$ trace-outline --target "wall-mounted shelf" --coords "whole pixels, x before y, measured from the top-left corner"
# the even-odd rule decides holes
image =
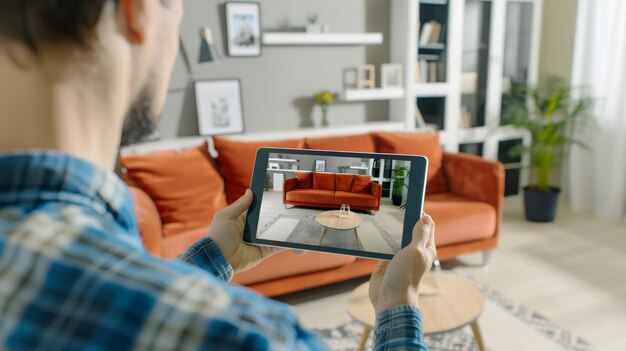
[[[429,43],[427,44],[421,44],[419,45],[419,49],[440,50],[442,50],[446,48],[445,44],[443,43]]]
[[[383,43],[383,33],[308,33],[286,32],[265,32],[263,35],[263,45],[272,46],[309,46],[332,45],[375,45]]]
[[[365,101],[388,100],[398,99],[403,98],[405,94],[405,90],[402,88],[377,88],[373,89],[348,89],[342,92],[340,98],[343,101],[351,102],[354,101]]]
[[[438,97],[447,96],[450,91],[450,84],[443,82],[445,83],[419,83],[415,85],[414,89],[416,97]]]
[[[290,159],[274,158],[268,158],[268,161],[283,162],[296,162],[298,161],[294,159]]]

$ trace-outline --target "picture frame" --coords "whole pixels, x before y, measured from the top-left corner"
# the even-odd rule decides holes
[[[260,4],[257,2],[229,2],[225,3],[227,55],[233,57],[256,57],[261,56],[262,47],[261,40],[262,33],[261,28],[261,21]]]
[[[203,136],[208,136],[243,133],[245,129],[241,88],[241,84],[239,79],[226,79],[222,80],[201,80],[194,83],[195,92],[199,134]]]
[[[368,64],[364,64],[366,65],[361,65],[357,67],[357,89],[374,89],[376,86],[376,69],[374,65]]]
[[[381,64],[381,88],[402,88],[403,84],[402,70],[402,66],[399,64]]]
[[[318,172],[325,172],[326,160],[315,160],[315,171]]]

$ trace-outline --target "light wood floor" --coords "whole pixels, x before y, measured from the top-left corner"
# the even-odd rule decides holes
[[[566,205],[561,206],[557,222],[550,224],[536,224],[524,221],[521,198],[513,197],[506,200],[500,247],[495,251],[491,263],[485,268],[481,267],[481,255],[468,255],[452,261],[444,262],[444,268],[456,268],[488,284],[510,298],[539,312],[563,327],[586,339],[599,351],[611,351],[626,350],[626,224],[599,221],[590,215],[572,213]],[[285,302],[296,304],[348,291],[367,279],[359,279],[280,298]],[[528,350],[534,350],[530,344]]]
[[[563,327],[585,338],[598,350],[626,350],[626,224],[600,221],[588,214],[573,214],[565,203],[561,205],[557,222],[550,224],[536,224],[523,220],[522,198],[513,197],[506,200],[500,247],[495,251],[491,263],[485,268],[471,265],[480,263],[481,255],[470,255],[444,264],[445,269],[455,267],[475,277],[517,301],[541,313]]]

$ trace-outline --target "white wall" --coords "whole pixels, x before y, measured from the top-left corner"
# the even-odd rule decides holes
[[[574,42],[576,23],[577,0],[544,0],[540,58],[540,66],[539,68],[540,76],[551,75],[557,75],[569,82],[571,78]]]

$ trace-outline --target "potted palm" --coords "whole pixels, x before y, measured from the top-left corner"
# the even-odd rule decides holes
[[[392,199],[392,203],[396,206],[400,206],[402,202],[403,196],[403,191],[405,187],[407,187],[406,181],[408,177],[409,171],[408,167],[401,166],[393,169],[393,178]]]
[[[530,166],[536,181],[530,185],[524,188],[524,199],[526,218],[531,221],[538,222],[552,222],[556,215],[560,188],[550,183],[553,169],[559,164],[567,146],[574,143],[584,145],[571,137],[572,132],[586,117],[592,102],[589,97],[577,98],[572,97],[573,89],[557,77],[548,77],[539,87],[529,89],[525,85],[513,84],[510,92],[504,96],[505,107],[503,121],[507,124],[528,130],[532,136],[532,143],[528,148],[520,146],[511,150],[512,156],[518,156],[528,152],[531,161]]]

